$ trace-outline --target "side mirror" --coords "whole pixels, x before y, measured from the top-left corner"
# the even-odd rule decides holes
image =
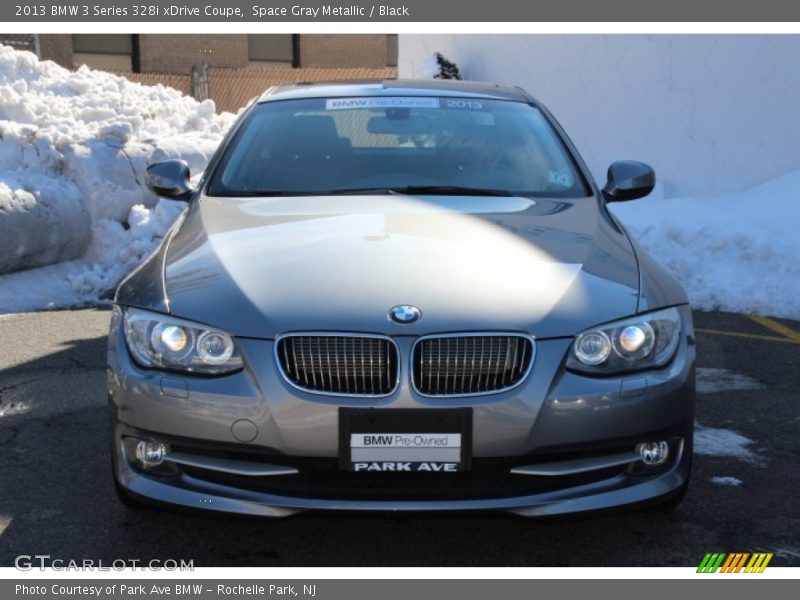
[[[161,197],[169,199],[188,201],[194,190],[190,183],[190,172],[188,164],[183,160],[177,160],[173,159],[154,163],[147,167],[145,183],[152,192]]]
[[[653,189],[655,185],[655,172],[649,165],[634,161],[616,161],[608,168],[607,182],[602,190],[603,194],[608,202],[633,200],[647,196]]]

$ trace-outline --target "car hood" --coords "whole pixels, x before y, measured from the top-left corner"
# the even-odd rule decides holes
[[[199,198],[169,243],[164,264],[167,300],[172,314],[225,329],[236,336],[270,338],[291,331],[345,331],[411,335],[450,331],[501,330],[527,332],[538,337],[570,336],[587,327],[636,313],[639,281],[636,258],[626,235],[616,227],[594,198],[563,200],[510,197],[358,195],[346,196],[247,198]],[[402,303],[418,307],[423,317],[411,325],[396,324],[388,318],[389,309]]]

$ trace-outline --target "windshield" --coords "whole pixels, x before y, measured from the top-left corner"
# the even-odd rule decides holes
[[[562,197],[583,197],[589,194],[565,147],[545,116],[536,108],[520,102],[462,98],[404,97],[360,97],[274,101],[256,106],[233,137],[211,179],[206,194],[216,196],[365,193],[385,193],[515,195]]]

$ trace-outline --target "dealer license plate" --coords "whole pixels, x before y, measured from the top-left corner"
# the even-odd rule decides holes
[[[452,473],[468,469],[471,452],[471,409],[356,409],[340,408],[340,462],[343,469],[356,472],[406,472]]]

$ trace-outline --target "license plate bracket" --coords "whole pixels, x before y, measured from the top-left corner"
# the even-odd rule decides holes
[[[470,469],[472,442],[472,408],[436,409],[387,409],[371,408],[365,409],[340,407],[339,412],[339,463],[342,470],[361,472],[429,472],[444,473],[464,471]]]

